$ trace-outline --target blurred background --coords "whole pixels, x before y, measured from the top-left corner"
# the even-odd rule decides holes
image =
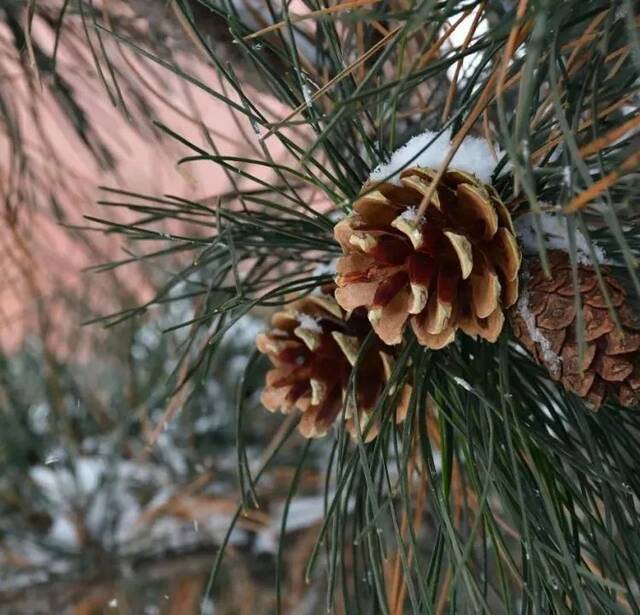
[[[274,598],[274,564],[284,502],[294,470],[286,462],[301,447],[298,439],[287,445],[261,484],[267,489],[259,511],[242,516],[230,536],[225,535],[239,503],[236,450],[235,397],[256,333],[264,327],[260,316],[245,317],[227,337],[207,375],[179,388],[189,347],[187,322],[194,316],[194,305],[180,283],[164,288],[168,275],[186,265],[180,250],[172,251],[172,234],[180,234],[182,222],[160,227],[162,261],[140,256],[124,236],[107,233],[100,219],[133,221],[154,216],[111,206],[127,200],[129,192],[212,203],[239,187],[212,162],[178,168],[176,162],[187,149],[156,126],[161,123],[194,142],[212,142],[227,155],[241,156],[257,149],[256,134],[222,103],[110,36],[101,36],[98,25],[114,29],[167,62],[184,65],[213,84],[217,79],[166,3],[110,1],[97,10],[58,0],[34,3],[6,0],[0,6],[0,193],[1,204],[0,369],[0,613],[196,613],[242,613],[271,612]],[[303,567],[316,536],[305,533],[321,521],[323,483],[311,464],[302,473],[298,497],[289,513],[284,560],[290,585],[285,604],[298,605],[299,612],[315,612],[317,596],[303,592]],[[258,393],[252,382],[242,382],[252,422],[243,426],[247,462],[254,472],[262,466],[264,445],[277,435],[281,420],[259,410]],[[242,64],[226,32],[209,14],[206,25],[236,71],[252,87],[252,70]],[[219,544],[228,539],[228,551],[222,571],[225,593],[201,600]],[[100,320],[107,315],[126,314],[160,293],[167,298],[132,318]],[[254,175],[268,179],[269,172],[255,168]]]

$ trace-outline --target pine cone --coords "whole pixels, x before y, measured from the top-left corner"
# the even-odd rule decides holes
[[[323,436],[341,414],[352,369],[356,362],[363,341],[372,328],[361,309],[347,315],[329,295],[310,295],[278,312],[272,318],[273,329],[258,335],[256,342],[258,350],[267,355],[274,366],[267,374],[265,387],[261,399],[264,406],[271,411],[280,410],[286,413],[295,407],[304,413],[298,428],[304,437],[314,438]],[[356,402],[363,432],[389,377],[394,362],[393,349],[385,345],[376,338],[367,348],[366,354],[358,359]],[[407,384],[401,393],[396,415],[397,421],[405,420],[411,389]],[[352,412],[346,407],[347,428],[355,435]],[[379,428],[374,425],[367,430],[366,441],[373,440]]]
[[[399,186],[389,182],[365,185],[352,213],[336,225],[335,235],[345,254],[337,263],[337,301],[347,311],[364,305],[377,335],[387,344],[401,343],[406,320],[410,320],[418,341],[429,348],[438,349],[452,342],[458,329],[494,342],[501,332],[504,321],[503,309],[514,304],[517,298],[520,257],[509,212],[493,188],[464,171],[448,170],[438,185],[422,219],[417,221],[417,210],[435,174],[435,170],[415,167],[404,170],[400,175]]]
[[[528,281],[519,301],[510,313],[510,320],[515,334],[537,361],[547,367],[553,379],[561,382],[565,388],[588,400],[595,409],[611,397],[627,408],[640,402],[640,370],[638,364],[640,344],[640,320],[633,312],[628,302],[625,290],[611,275],[607,267],[602,267],[605,284],[621,323],[622,333],[617,327],[607,308],[594,268],[579,264],[579,285],[584,323],[584,335],[587,346],[580,366],[578,353],[576,310],[569,255],[560,251],[550,251],[551,278],[545,278],[539,259],[534,258],[528,266]]]

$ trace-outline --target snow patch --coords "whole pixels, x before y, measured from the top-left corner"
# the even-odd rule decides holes
[[[448,153],[451,146],[451,131],[447,130],[439,135],[428,130],[414,137],[393,153],[390,161],[375,168],[369,177],[373,182],[388,181],[398,184],[401,171],[413,166],[439,169]],[[449,168],[461,170],[475,175],[480,181],[488,183],[497,163],[492,150],[486,140],[468,135],[461,144],[450,163]]]
[[[569,239],[564,217],[560,214],[540,213],[539,220],[546,249],[555,249],[569,253]],[[534,255],[538,254],[537,236],[534,224],[535,214],[531,212],[519,217],[515,220],[514,225],[525,255]],[[592,264],[588,240],[577,228],[575,235],[577,261],[581,264],[588,265]],[[607,263],[607,258],[603,249],[592,242],[595,254],[599,263]]]
[[[420,217],[420,220],[418,220],[418,209],[414,206],[410,206],[404,210],[400,215],[400,217],[408,222],[413,223],[421,223],[424,221],[424,217]]]
[[[327,263],[321,263],[316,266],[311,275],[315,277],[323,275],[328,275],[335,276],[336,272],[336,267],[337,259],[334,259]]]
[[[471,392],[473,391],[473,388],[469,382],[462,378],[457,376],[452,377],[456,383],[457,384],[464,389]]]
[[[542,360],[549,370],[555,372],[559,370],[561,366],[561,357],[552,350],[550,342],[536,325],[535,317],[529,308],[529,292],[525,289],[521,294],[517,305],[517,309],[524,321],[529,335],[532,340],[539,344]]]
[[[322,328],[317,319],[310,315],[302,313],[297,313],[296,317],[299,323],[300,327],[309,331],[318,333],[322,333]]]
[[[313,104],[312,96],[313,96],[312,92],[310,87],[305,83],[302,87],[302,91],[306,106],[309,108],[311,108]]]

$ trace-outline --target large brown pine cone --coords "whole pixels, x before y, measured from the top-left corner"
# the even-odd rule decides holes
[[[356,401],[360,425],[367,441],[373,439],[378,431],[378,425],[367,425],[388,379],[394,362],[393,349],[376,339],[368,345],[366,353],[358,359],[360,348],[371,327],[361,309],[347,315],[330,295],[311,295],[289,305],[286,309],[277,312],[272,319],[273,328],[257,337],[256,343],[259,350],[268,356],[274,366],[267,374],[266,385],[261,398],[263,405],[271,411],[280,410],[286,413],[295,407],[303,413],[299,428],[304,437],[314,438],[323,436],[341,415],[352,369],[358,358]],[[398,422],[405,419],[411,390],[407,384],[400,393],[396,416]],[[353,411],[347,406],[347,427],[353,435],[356,427],[353,420]]]
[[[606,287],[622,326],[622,332],[618,329],[608,310],[595,270],[592,266],[578,265],[579,285],[584,322],[584,335],[587,345],[581,366],[578,355],[576,308],[569,256],[561,251],[549,251],[551,275],[547,280],[537,256],[528,265],[526,286],[517,304],[509,314],[515,335],[540,363],[547,367],[552,377],[562,383],[565,388],[588,400],[595,409],[612,396],[623,406],[635,406],[640,400],[640,320],[633,312],[628,302],[625,290],[611,275],[607,267],[602,267]]]
[[[494,342],[501,332],[504,321],[503,309],[514,304],[518,294],[518,272],[521,258],[509,213],[493,188],[467,173],[452,169],[446,172],[437,187],[423,217],[417,221],[417,210],[435,174],[433,169],[413,167],[400,173],[400,186],[390,182],[365,185],[350,215],[336,225],[335,235],[345,254],[337,263],[337,302],[348,311],[364,305],[377,335],[387,344],[401,343],[405,324],[409,318],[419,343],[433,349],[441,348],[452,342],[458,329]]]

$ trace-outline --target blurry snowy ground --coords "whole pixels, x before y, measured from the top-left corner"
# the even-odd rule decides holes
[[[94,612],[75,610],[90,593],[92,606],[112,612],[158,613],[188,591],[178,582],[184,566],[193,571],[186,580],[195,605],[239,503],[236,455],[233,446],[235,430],[234,389],[256,334],[265,324],[261,318],[246,316],[229,332],[220,363],[213,367],[215,376],[182,407],[151,447],[144,447],[144,422],[155,426],[165,413],[154,381],[146,382],[145,414],[128,408],[119,397],[122,382],[110,366],[95,365],[73,382],[62,372],[64,414],[58,414],[41,379],[37,347],[7,361],[6,371],[11,377],[11,385],[0,391],[6,402],[14,389],[29,390],[8,413],[0,413],[0,464],[5,470],[0,477],[0,613],[6,605],[12,613],[50,612],[42,605],[56,604],[62,612]],[[256,579],[250,581],[261,601],[273,593],[274,558],[280,537],[283,507],[302,440],[295,438],[283,451],[284,458],[262,477],[259,487],[261,509],[243,514],[230,536],[228,563],[234,574],[263,578],[264,588]],[[316,530],[323,516],[323,482],[319,469],[325,449],[318,445],[316,462],[303,472],[300,493],[289,509],[287,536],[294,548],[287,551],[299,559],[307,556],[314,541],[306,538],[305,530]],[[138,329],[130,344],[140,382],[145,372],[153,372],[157,357],[165,357],[161,376],[174,367],[160,329],[188,315],[171,305],[165,319],[156,320]],[[252,473],[257,472],[265,446],[283,419],[267,413],[258,404],[259,389],[255,386],[247,405],[247,456]],[[236,599],[232,591],[216,597],[217,612],[246,612],[226,605]],[[300,580],[295,604],[303,604],[308,589]],[[101,382],[99,402],[92,398],[94,381]],[[198,612],[182,603],[171,612]],[[77,375],[73,365],[62,368]],[[91,414],[100,417],[97,422],[87,419]]]

